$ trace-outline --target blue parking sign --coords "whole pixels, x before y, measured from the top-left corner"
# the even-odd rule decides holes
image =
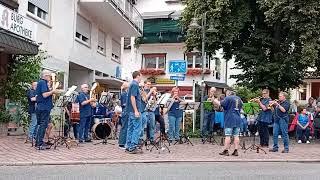
[[[187,64],[185,60],[173,60],[169,61],[169,73],[172,74],[185,74],[187,70]]]

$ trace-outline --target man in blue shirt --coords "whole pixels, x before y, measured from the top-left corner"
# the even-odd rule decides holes
[[[28,139],[33,142],[34,137],[35,139],[36,134],[35,129],[36,131],[37,121],[36,112],[35,108],[36,104],[36,94],[37,82],[32,82],[32,88],[27,91],[28,107],[28,112],[30,116],[31,120],[29,127],[29,130]]]
[[[89,132],[91,121],[92,112],[92,108],[91,103],[95,103],[96,100],[94,98],[90,98],[89,95],[89,89],[88,84],[82,84],[81,87],[81,91],[83,92],[80,92],[77,98],[77,102],[79,103],[80,116],[79,133],[79,143],[87,142],[91,142],[91,140],[89,138]]]
[[[128,94],[128,88],[129,84],[126,82],[125,81],[121,87],[122,93],[121,91],[120,101],[122,109],[122,113],[120,121],[121,121],[121,129],[119,134],[119,138],[118,145],[119,143],[119,148],[124,149],[125,149],[126,139],[127,135],[128,123],[128,115],[126,111]]]
[[[275,101],[271,102],[271,103],[275,109],[274,111],[274,115],[273,134],[273,144],[274,142],[273,148],[268,151],[273,152],[277,152],[279,147],[278,146],[278,139],[279,131],[281,131],[283,141],[284,145],[284,151],[283,149],[282,153],[288,153],[289,151],[289,145],[288,126],[289,116],[288,112],[289,112],[290,105],[289,101],[286,100],[287,93],[283,92],[280,92],[279,95],[279,102]]]
[[[264,89],[262,92],[262,99],[258,101],[259,105],[262,110],[259,115],[257,120],[258,122],[258,127],[260,139],[260,146],[263,147],[269,147],[269,132],[268,127],[272,122],[272,113],[271,108],[268,108],[269,104],[269,103],[271,100],[271,98],[269,96],[269,91],[268,89]]]
[[[231,154],[234,156],[238,156],[239,138],[239,137],[241,122],[242,121],[240,112],[242,108],[243,104],[242,99],[241,101],[240,97],[236,96],[235,92],[229,90],[228,89],[226,93],[227,97],[221,102],[216,99],[214,100],[214,104],[215,103],[222,106],[224,110],[225,116],[224,124],[225,130],[225,147],[223,152],[219,153],[221,155],[229,156],[229,154],[228,150],[230,149],[231,145],[231,136],[235,137],[234,138],[235,151]]]
[[[48,126],[50,116],[50,112],[53,107],[52,96],[54,94],[58,93],[58,91],[56,90],[50,90],[48,86],[48,83],[51,79],[51,71],[45,70],[43,70],[41,75],[41,79],[38,81],[36,91],[36,101],[37,105],[36,109],[38,124],[38,128],[36,138],[36,142],[35,147],[39,149],[40,150],[42,150],[46,148],[46,144],[43,143],[43,139],[45,134],[46,129]]]
[[[127,133],[126,150],[126,152],[133,154],[143,152],[138,149],[139,139],[141,132],[142,128],[141,115],[142,110],[141,105],[141,96],[139,88],[139,84],[141,79],[141,75],[139,71],[134,71],[132,75],[133,79],[129,87],[128,94],[126,111],[127,111],[129,117]]]

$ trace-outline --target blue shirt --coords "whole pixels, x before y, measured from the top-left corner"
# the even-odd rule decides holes
[[[290,104],[286,99],[285,101],[278,103],[287,111],[283,112],[279,109],[279,106],[276,107],[274,112],[275,114],[275,121],[280,121],[278,120],[283,119],[287,121],[289,120],[289,112]]]
[[[48,92],[50,91],[47,83],[49,81],[42,79],[38,81],[36,91],[37,99],[36,97],[37,106],[37,110],[44,111],[42,110],[50,111],[52,109],[53,105],[52,99],[52,95],[51,95],[47,97],[43,97],[43,93]]]
[[[179,107],[180,102],[174,102],[168,112],[168,116],[172,116],[178,118],[182,117],[183,115],[183,109],[182,111]]]
[[[131,96],[134,96],[135,98],[137,108],[139,112],[142,112],[143,111],[141,105],[141,95],[140,95],[138,82],[135,80],[133,80],[130,85],[129,87],[127,101],[127,111],[128,113],[133,112],[134,114],[134,110],[131,102]]]
[[[225,124],[224,125],[225,128],[240,128],[242,120],[241,118],[240,111],[242,108],[243,103],[242,102],[240,98],[240,97],[232,95],[231,96],[227,96],[222,102],[221,100],[221,105],[224,109],[225,118],[224,121]]]
[[[32,89],[29,89],[27,92],[28,106],[28,110],[29,114],[35,113],[35,109],[36,101],[31,101],[31,97],[32,98],[36,96],[36,91]]]
[[[259,115],[257,120],[261,122],[271,123],[272,121],[272,113],[271,109],[266,109],[265,111],[262,110]],[[261,103],[267,107],[268,108],[269,102],[272,100],[269,98],[263,98],[261,101]]]
[[[82,101],[83,102],[87,100],[90,99],[89,94],[85,94],[84,92],[80,92],[77,98],[77,101],[79,104],[80,118],[90,117],[92,114],[92,108],[90,104],[91,103],[85,104],[87,105],[82,105]]]
[[[308,115],[306,115],[300,114],[298,118],[299,123],[303,126],[304,126],[309,122]]]
[[[141,107],[143,111],[145,110],[147,103],[146,101],[145,103],[142,99],[141,103]],[[150,91],[150,89],[145,89],[144,91],[147,95]],[[148,99],[146,100],[148,101]],[[142,97],[141,96],[141,98],[142,98]]]
[[[98,103],[96,107],[94,108],[93,109],[93,114],[96,115],[102,116],[106,116],[107,110],[107,108],[103,105],[99,103]]]
[[[127,101],[128,93],[125,91],[124,90],[121,94],[120,99],[121,106],[124,111],[126,106]]]

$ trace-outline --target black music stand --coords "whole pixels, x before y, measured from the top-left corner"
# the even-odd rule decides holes
[[[64,137],[63,132],[64,134],[64,126],[65,120],[64,113],[64,109],[70,101],[71,102],[75,102],[77,95],[73,93],[69,96],[60,96],[56,103],[55,102],[55,106],[60,108],[61,109],[60,116],[60,124],[58,132],[58,136],[54,136],[54,149],[56,149],[58,145],[64,145],[64,143],[69,150],[70,148],[70,144],[69,146],[70,141],[66,140],[68,139],[68,137]]]
[[[249,115],[257,115],[260,111],[259,105],[256,103],[244,103],[244,104],[243,108],[245,113]],[[245,154],[247,150],[256,150],[257,154],[258,152],[259,154],[260,150],[264,152],[266,154],[267,154],[265,150],[261,148],[257,145],[255,144],[256,132],[255,132],[251,133],[251,137],[252,135],[253,134],[252,145],[247,148],[246,147],[244,152]]]
[[[187,110],[195,110],[195,112],[198,108],[200,103],[198,102],[180,102],[179,107],[179,109],[182,109],[184,113]],[[188,136],[186,131],[184,127],[184,122],[183,123],[183,133],[184,134],[180,135],[180,140],[174,143],[174,145],[178,143],[178,142],[182,144],[184,143],[191,144],[193,146],[192,142],[190,140],[189,136]],[[183,120],[184,121],[184,117]]]

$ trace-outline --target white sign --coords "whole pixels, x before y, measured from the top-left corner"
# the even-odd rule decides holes
[[[33,41],[36,41],[37,24],[23,16],[1,5],[0,6],[0,28],[2,28],[18,35]]]

